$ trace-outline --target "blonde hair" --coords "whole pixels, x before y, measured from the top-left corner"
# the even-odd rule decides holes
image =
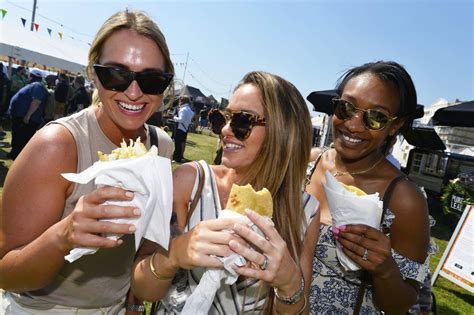
[[[252,165],[252,170],[242,178],[242,183],[251,183],[256,190],[265,187],[270,191],[273,197],[274,205],[273,219],[275,227],[288,246],[289,251],[294,260],[299,264],[299,258],[303,248],[303,228],[306,224],[303,207],[302,190],[306,169],[310,155],[312,135],[312,129],[309,111],[305,101],[300,93],[293,84],[278,76],[260,71],[247,73],[239,83],[236,89],[248,83],[260,90],[266,123],[266,135],[260,151]],[[267,309],[271,306],[267,298]]]
[[[169,50],[164,36],[157,24],[143,12],[139,11],[134,11],[124,10],[114,14],[106,20],[97,33],[93,41],[89,50],[88,58],[87,73],[89,80],[93,80],[93,65],[99,62],[104,44],[111,35],[117,31],[124,29],[129,29],[134,31],[139,34],[151,39],[157,44],[165,60],[165,67],[164,72],[174,74],[174,66],[171,60]],[[174,97],[174,84],[172,82],[165,93],[165,96],[170,94]],[[96,92],[94,94],[93,101],[93,105],[97,105],[100,101]]]

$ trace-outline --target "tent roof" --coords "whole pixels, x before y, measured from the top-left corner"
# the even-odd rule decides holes
[[[30,31],[26,29],[13,26],[5,22],[0,22],[0,55],[10,56],[21,60],[25,60],[39,64],[48,66],[73,72],[84,72],[87,61],[87,50],[72,46],[65,41],[57,40],[47,37],[42,36],[35,32]]]
[[[197,88],[187,85],[184,86],[184,87],[177,91],[176,95],[182,96],[184,95],[192,97],[193,101],[195,102],[208,103],[208,100],[206,96]]]
[[[440,125],[456,127],[474,127],[474,101],[470,101],[468,102],[464,102],[460,104],[446,107],[437,110],[432,118],[433,125]]]

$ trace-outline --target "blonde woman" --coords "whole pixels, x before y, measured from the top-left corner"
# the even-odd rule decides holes
[[[280,312],[302,313],[307,310],[306,294],[303,284],[309,284],[311,271],[311,256],[315,241],[311,242],[305,239],[308,230],[312,230],[311,236],[317,238],[319,219],[312,220],[317,212],[317,201],[301,190],[311,147],[311,127],[309,113],[304,100],[293,85],[278,76],[263,72],[251,72],[244,77],[236,88],[228,106],[224,111],[214,110],[210,112],[209,117],[212,130],[220,136],[223,148],[222,165],[211,165],[201,162],[205,172],[205,183],[200,200],[185,227],[189,209],[189,200],[193,199],[198,179],[196,168],[191,164],[184,164],[174,171],[174,207],[178,224],[186,232],[171,240],[169,253],[149,242],[144,244],[134,270],[132,286],[133,293],[143,299],[153,301],[161,299],[166,293],[178,268],[187,270],[188,281],[192,289],[198,284],[205,268],[223,268],[222,263],[214,256],[227,256],[234,252],[242,255],[251,263],[245,267],[235,269],[241,275],[234,285],[221,285],[208,314],[235,314],[251,311],[262,311],[269,312],[273,309]],[[251,211],[245,214],[265,233],[264,237],[259,236],[247,227],[232,220],[216,219],[226,204],[233,183],[241,185],[250,184],[257,190],[266,187],[271,192],[274,202],[273,222]],[[249,244],[256,247],[257,251],[248,249]],[[163,313],[173,313],[162,309]],[[155,276],[150,268],[154,268]]]
[[[98,31],[89,51],[88,73],[97,88],[93,106],[49,124],[35,135],[15,161],[7,176],[4,188],[1,214],[0,267],[0,287],[6,291],[1,311],[10,314],[82,314],[125,313],[124,304],[130,281],[130,272],[135,252],[133,237],[134,226],[100,221],[100,219],[139,216],[139,210],[132,207],[106,206],[100,204],[107,200],[130,200],[134,194],[118,188],[108,187],[96,189],[92,183],[87,185],[75,185],[62,178],[61,173],[80,172],[98,160],[97,151],[109,152],[118,146],[122,140],[141,138],[146,146],[150,146],[150,127],[144,123],[161,104],[165,90],[170,86],[174,71],[165,39],[157,25],[142,12],[122,11],[111,16]],[[83,257],[73,263],[67,263],[63,257],[76,246],[102,248],[96,254]],[[159,154],[169,158],[173,147],[171,139],[157,128]],[[100,236],[104,233],[128,234],[123,239],[111,240]]]

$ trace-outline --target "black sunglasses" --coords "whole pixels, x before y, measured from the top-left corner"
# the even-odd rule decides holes
[[[148,94],[162,94],[169,85],[173,77],[174,74],[164,73],[154,70],[150,70],[139,72],[128,71],[114,66],[108,66],[96,64],[93,67],[103,87],[108,90],[124,92],[135,79],[143,93]]]
[[[243,141],[249,137],[254,126],[265,126],[265,118],[261,117],[258,115],[249,112],[243,111],[234,111],[236,112],[222,111],[217,109],[213,109],[209,112],[208,116],[211,127],[212,132],[216,134],[220,134],[224,126],[230,121],[230,126],[233,133],[235,137],[239,140]]]
[[[339,119],[344,120],[348,120],[352,118],[359,112],[363,112],[363,121],[366,128],[372,130],[381,130],[385,128],[389,123],[398,117],[391,117],[383,112],[379,110],[375,109],[369,109],[365,110],[355,107],[351,102],[338,98],[334,98],[332,101],[335,107],[334,109],[334,113]]]

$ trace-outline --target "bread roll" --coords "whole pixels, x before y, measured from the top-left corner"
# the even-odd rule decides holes
[[[272,217],[273,209],[273,204],[272,197],[268,189],[264,188],[260,191],[256,192],[250,184],[243,186],[233,184],[226,207],[226,209],[231,210],[243,214],[245,209],[250,209],[258,213],[263,216]]]

